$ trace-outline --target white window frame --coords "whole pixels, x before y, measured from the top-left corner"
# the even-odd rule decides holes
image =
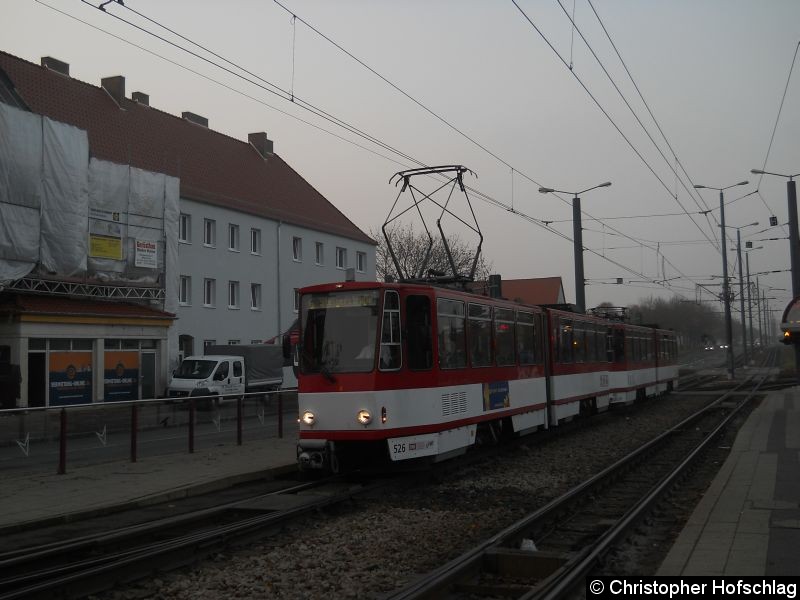
[[[181,213],[179,217],[179,225],[178,240],[180,243],[189,244],[191,243],[191,214]]]
[[[315,264],[320,266],[324,265],[324,244],[321,242],[315,242]]]
[[[239,252],[240,243],[239,228],[238,224],[229,223],[228,230],[228,248],[230,251]]]
[[[179,296],[179,305],[184,306],[191,306],[191,276],[180,275]]]
[[[302,237],[293,236],[292,240],[293,260],[296,262],[302,262]]]
[[[366,261],[367,257],[365,252],[357,251],[356,254],[356,271],[363,273],[366,271]]]
[[[263,340],[259,339],[251,339],[250,342],[250,344],[262,344],[263,342]]]
[[[336,247],[336,268],[343,270],[347,268],[347,249],[342,247]]]
[[[203,297],[203,306],[205,307],[214,308],[216,304],[216,280],[212,278],[204,278]]]
[[[216,248],[216,221],[213,219],[204,218],[203,240],[203,244],[205,247]]]
[[[242,342],[238,339],[229,339],[227,343],[227,345],[238,345]]]
[[[251,283],[250,306],[251,310],[261,310],[262,306],[262,285],[259,283]]]
[[[212,346],[216,345],[216,340],[214,339],[204,339],[203,342],[203,348],[204,350],[210,346]]]
[[[239,302],[240,290],[239,281],[234,281],[232,280],[228,282],[228,309],[239,309]]]
[[[251,254],[257,255],[261,255],[261,230],[257,228],[251,228],[250,233],[250,250]]]

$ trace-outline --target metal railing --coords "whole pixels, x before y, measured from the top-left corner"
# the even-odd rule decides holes
[[[46,468],[57,455],[57,474],[66,474],[68,455],[77,464],[93,464],[126,458],[131,462],[137,462],[143,453],[152,456],[185,451],[194,453],[198,445],[224,445],[233,441],[240,446],[248,439],[284,438],[286,411],[293,411],[296,416],[296,388],[274,391],[227,395],[199,396],[91,403],[52,407],[33,407],[0,410],[0,472]]]

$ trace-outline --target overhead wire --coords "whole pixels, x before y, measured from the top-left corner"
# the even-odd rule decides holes
[[[291,94],[287,96],[287,92],[278,86],[244,69],[237,64],[207,49],[203,46],[147,17],[136,11],[131,11],[136,14],[174,34],[202,49],[218,57],[236,68],[241,70],[262,81],[270,87],[266,87],[240,74],[235,72],[228,68],[200,55],[193,51],[150,31],[143,27],[106,11],[102,11],[107,14],[141,31],[194,56],[241,79],[266,91],[277,95],[285,100],[292,101]],[[366,133],[344,121],[311,104],[301,100],[294,96],[295,101],[300,100],[302,107],[319,117],[329,121],[356,135],[363,137],[369,141],[415,164],[422,166],[426,166],[423,162],[416,159],[409,155],[402,152],[383,142],[377,138]],[[500,203],[504,209],[521,217],[565,239],[572,241],[569,237],[562,234],[550,228],[546,227],[541,219],[536,219],[519,211]],[[644,278],[648,277],[631,269],[618,261],[615,261],[598,253],[594,253],[601,258],[625,270]],[[237,90],[225,84],[220,84],[225,87],[254,100],[254,98]],[[492,203],[499,202],[485,194],[480,193],[481,196]],[[141,47],[115,35],[104,31],[104,32],[139,48]],[[338,138],[349,143],[353,143],[358,146],[364,148],[364,147],[338,135],[332,134]],[[193,70],[187,68],[190,71],[200,75],[210,81],[216,83],[220,83]],[[37,0],[41,4],[64,14],[66,13]],[[173,64],[186,68],[176,62],[169,59],[164,59]],[[81,0],[83,3],[95,8],[95,6],[86,0]],[[275,109],[284,114],[297,118],[297,117],[279,109]],[[69,15],[66,15],[98,29],[94,26]],[[671,267],[677,271],[679,270],[667,259]],[[520,173],[522,175],[535,183],[537,183],[528,177],[524,173]],[[379,153],[372,152],[386,159],[387,157]],[[617,232],[624,237],[631,237],[621,232]],[[595,220],[600,221],[600,219],[596,219],[587,213],[588,217]],[[161,56],[143,48],[146,51],[157,56]],[[271,106],[262,102],[266,107],[275,108]],[[316,126],[319,129],[328,133],[328,131]],[[394,162],[399,162],[393,159],[388,159]],[[614,231],[618,231],[613,228],[609,226]]]
[[[532,183],[541,187],[541,183],[514,166],[450,122],[404,90],[349,51],[317,28],[282,4],[279,0],[274,0],[275,3],[294,18],[298,20],[322,38],[380,79],[415,104],[507,167],[516,172]],[[602,222],[602,219],[597,218],[582,210],[582,214],[586,215],[591,220]],[[558,193],[554,193],[563,203],[570,204],[570,202],[562,197]],[[627,235],[609,225],[609,228],[621,235]],[[714,241],[708,238],[709,242],[714,246]],[[686,211],[682,204],[678,201],[685,213]],[[653,171],[654,175],[661,181],[657,174]],[[705,234],[699,226],[700,232]],[[670,261],[670,266],[675,267]]]
[[[580,77],[576,74],[574,70],[569,70],[571,74],[589,96],[598,108],[609,121],[632,150],[664,188],[670,196],[674,198],[667,185],[619,126]],[[562,63],[568,67],[568,65],[563,57],[539,28],[519,5],[517,0],[510,0],[523,16],[550,48]],[[704,236],[708,238],[709,243],[716,247],[716,243],[709,238],[704,230],[690,217],[693,223]],[[689,213],[679,200],[678,203],[684,211]]]
[[[699,209],[703,208],[694,196],[690,188],[680,178],[676,169],[672,166],[660,147],[629,102],[589,42],[583,34],[581,30],[576,24],[560,0],[556,0],[558,4],[573,26],[609,81],[617,92],[635,119],[652,143],[669,168],[673,173],[689,196],[695,203]],[[690,214],[678,199],[677,192],[674,195],[670,193],[670,195],[679,205],[690,219],[694,221]],[[708,207],[701,195],[698,194],[706,209]],[[670,191],[667,185],[659,179],[668,192]],[[676,158],[673,150],[673,156]]]

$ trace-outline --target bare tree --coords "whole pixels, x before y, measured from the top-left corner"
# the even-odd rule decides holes
[[[415,231],[412,225],[398,225],[387,230],[397,260],[404,272],[412,276],[419,273],[425,261],[425,256],[430,240],[424,231]],[[398,274],[382,231],[369,230],[372,237],[378,241],[376,252],[376,275],[379,280],[385,281],[389,278],[398,279]],[[447,244],[459,275],[468,275],[472,268],[476,248],[456,236],[447,236]],[[429,271],[452,274],[452,270],[441,239],[436,231],[433,235],[433,244],[423,277]],[[486,280],[492,269],[492,264],[487,262],[482,253],[479,257],[474,280]]]

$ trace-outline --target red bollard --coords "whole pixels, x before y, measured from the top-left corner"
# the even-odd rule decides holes
[[[237,445],[242,446],[242,409],[243,401],[240,396],[237,400]]]
[[[194,432],[195,410],[195,404],[193,399],[189,401],[189,453],[194,453]]]
[[[130,461],[133,463],[137,462],[137,446],[138,424],[138,406],[134,403],[131,407],[131,436],[130,457]]]
[[[60,429],[59,452],[59,464],[57,474],[65,474],[66,470],[66,453],[67,419],[66,409],[62,408],[60,412]]]

